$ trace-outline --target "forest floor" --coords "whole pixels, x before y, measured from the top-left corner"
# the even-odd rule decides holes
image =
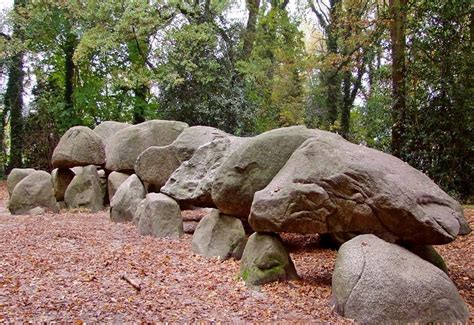
[[[231,259],[223,262],[216,259],[207,259],[191,253],[191,235],[185,235],[179,239],[161,239],[139,236],[134,225],[111,223],[107,212],[93,214],[75,211],[37,216],[11,216],[5,208],[8,198],[4,183],[0,183],[0,322],[7,322],[105,322],[109,323],[166,321],[171,322],[221,321],[230,322],[326,322],[337,324],[352,322],[337,315],[331,307],[331,277],[337,252],[319,247],[318,236],[284,235],[301,280],[265,285],[258,291],[248,289],[238,277],[240,263]],[[472,323],[474,310],[474,235],[470,234],[442,247],[436,247],[449,266],[450,275],[470,309]],[[466,217],[474,229],[474,206],[465,210]]]

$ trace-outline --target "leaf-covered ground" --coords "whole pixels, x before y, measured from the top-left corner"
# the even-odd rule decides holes
[[[175,240],[139,236],[133,225],[115,224],[109,221],[108,213],[89,214],[80,211],[38,216],[10,216],[5,209],[7,197],[4,184],[0,185],[0,321],[7,322],[22,321],[119,322],[132,321],[136,322],[167,321],[173,322],[220,321],[236,322],[251,321],[352,323],[333,312],[330,301],[330,283],[336,252],[318,247],[318,236],[284,236],[302,280],[263,286],[260,292],[248,289],[238,277],[239,263],[232,260],[222,262],[197,256],[191,252],[191,234]],[[452,278],[473,314],[474,299],[473,236],[469,235],[439,249],[449,266]],[[465,215],[474,227],[474,209],[468,209]]]

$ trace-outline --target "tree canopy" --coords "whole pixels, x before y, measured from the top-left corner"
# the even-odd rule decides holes
[[[238,135],[251,135],[279,127],[301,124],[341,133],[348,140],[396,155],[429,175],[448,192],[466,200],[473,197],[472,182],[474,178],[473,63],[474,11],[469,0],[313,0],[299,1],[277,0],[169,0],[95,1],[15,0],[12,9],[1,18],[3,26],[0,40],[1,92],[1,141],[2,173],[14,167],[29,166],[48,169],[52,151],[61,135],[73,125],[95,126],[105,119],[135,123],[154,118],[181,120],[192,125],[210,125]]]

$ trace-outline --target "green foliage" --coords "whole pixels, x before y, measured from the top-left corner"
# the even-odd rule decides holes
[[[259,133],[277,127],[304,124],[304,109],[305,93],[303,85],[304,74],[306,69],[306,56],[302,39],[302,34],[298,29],[297,23],[291,21],[286,10],[273,6],[267,13],[262,9],[257,27],[255,45],[248,61],[238,61],[238,70],[244,76],[245,88],[249,100],[256,103],[258,108],[256,119],[256,128]]]
[[[408,40],[409,48],[407,113],[409,117],[406,128],[404,158],[415,167],[425,172],[446,190],[458,195],[464,200],[474,195],[472,181],[474,175],[474,120],[473,111],[474,89],[472,77],[473,65],[471,7],[470,1],[465,0],[435,1],[419,0],[409,22],[410,34]]]
[[[234,134],[249,135],[284,126],[304,124],[341,133],[349,140],[388,152],[394,123],[392,113],[394,102],[391,86],[390,37],[388,28],[392,18],[386,4],[377,0],[333,0],[325,6],[314,0],[301,3],[313,12],[313,28],[320,28],[313,38],[318,40],[309,54],[305,49],[300,22],[291,17],[284,1],[252,1],[261,6],[252,12],[257,19],[252,26],[231,19],[230,8],[234,1],[177,0],[165,1],[69,1],[33,0],[3,20],[18,31],[13,35],[0,38],[0,67],[5,71],[22,54],[30,75],[26,80],[36,80],[30,111],[24,122],[28,132],[24,133],[25,148],[21,149],[26,164],[48,169],[48,158],[59,136],[74,124],[92,126],[107,119],[135,123],[154,118],[177,119],[188,123],[214,126]],[[406,120],[402,158],[427,173],[445,189],[465,199],[473,195],[471,183],[474,177],[473,92],[472,10],[468,0],[415,0],[407,9],[407,31]],[[2,144],[12,116],[6,105],[2,112]],[[304,13],[302,5],[297,13]]]
[[[164,63],[159,70],[159,78],[162,90],[159,97],[160,107],[160,117],[184,121],[192,125],[208,125],[217,127],[232,133],[244,134],[251,132],[251,112],[252,104],[248,103],[238,82],[233,64],[225,53],[220,53],[223,44],[212,23],[206,22],[198,24],[188,24],[169,33],[164,43],[167,44]]]

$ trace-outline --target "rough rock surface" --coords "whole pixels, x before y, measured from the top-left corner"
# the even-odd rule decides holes
[[[468,310],[458,293],[456,288],[448,276],[438,268],[405,249],[395,244],[388,243],[373,235],[361,235],[343,244],[339,250],[335,266],[332,282],[333,295],[337,311],[343,316],[354,319],[358,322],[370,324],[419,322],[424,323],[442,323],[467,322],[469,315]]]
[[[12,214],[24,214],[37,207],[41,207],[49,209],[55,212],[58,212],[58,206],[54,196],[53,186],[50,174],[44,171],[35,171],[35,172],[24,178],[16,185],[12,193],[8,207]]]
[[[114,121],[104,121],[98,125],[92,130],[101,137],[105,143],[116,133],[120,131],[125,128],[130,127],[131,125],[127,123],[118,122]]]
[[[150,147],[138,156],[135,166],[135,170],[138,176],[145,182],[156,185],[159,188],[165,185],[171,174],[185,161],[189,160],[199,147],[216,139],[222,139],[231,135],[212,127],[202,126],[194,126],[185,129],[170,145],[162,147]]]
[[[241,220],[236,218],[220,214],[218,210],[214,210],[202,219],[194,232],[192,243],[192,251],[206,257],[219,257],[222,261],[232,257],[240,259],[242,255],[246,240],[245,231]]]
[[[64,199],[68,208],[83,208],[88,209],[92,212],[97,212],[103,209],[103,197],[96,166],[90,165],[83,168],[82,172],[75,176],[65,191]]]
[[[334,134],[328,132],[308,129],[303,126],[295,126],[269,131],[250,139],[240,146],[227,158],[219,170],[212,186],[212,197],[215,204],[222,213],[247,219],[250,211],[254,193],[264,188],[272,179],[284,165],[293,152],[308,138],[317,134],[325,134],[329,137],[339,139],[340,137]]]
[[[179,206],[172,198],[160,193],[149,193],[140,203],[137,209],[136,216],[138,220],[138,230],[140,235],[150,235],[156,237],[179,237],[184,234],[183,227],[183,223]]]
[[[74,178],[75,174],[71,169],[67,168],[55,168],[51,173],[54,191],[54,195],[57,201],[59,202],[64,200],[65,193],[68,186]]]
[[[152,146],[166,146],[173,142],[184,129],[188,127],[186,123],[175,121],[155,120],[151,120],[124,129],[114,134],[111,139],[107,142],[105,151],[106,153],[106,168],[113,171],[129,171],[133,170],[137,158],[143,151]]]
[[[28,176],[35,172],[35,169],[29,168],[16,168],[12,169],[7,178],[7,187],[9,196],[11,196],[15,186],[23,179]]]
[[[245,247],[242,257],[240,270],[240,274],[246,285],[251,286],[260,285],[274,281],[298,279],[298,277],[293,263],[289,255],[280,238],[277,234],[265,233],[254,233],[249,238]]]
[[[407,242],[415,244],[442,244],[450,242],[459,234],[469,233],[470,229],[464,218],[461,205],[444,192],[425,175],[393,156],[371,149],[321,134],[308,140],[297,149],[285,165],[266,188],[256,193],[254,199],[249,220],[252,227],[257,231],[294,232],[299,233],[372,233],[390,242]]]
[[[197,149],[191,159],[182,163],[173,173],[169,178],[165,186],[161,188],[161,192],[166,194],[181,202],[198,206],[213,207],[214,205],[211,194],[212,186],[218,170],[227,157],[241,145],[249,139],[231,136],[217,139],[203,145]]]
[[[203,126],[195,126],[184,129],[183,131],[176,139],[171,145],[176,150],[178,157],[181,161],[185,161],[190,159],[198,148],[203,145],[212,141],[219,139],[225,138],[230,136],[229,134],[213,127]]]
[[[84,126],[76,126],[69,129],[61,138],[52,155],[52,165],[56,168],[69,168],[77,166],[96,165],[103,165],[105,162],[105,147],[102,138],[89,128]]]
[[[193,235],[198,225],[198,222],[196,221],[187,221],[183,220],[183,229],[184,233]]]
[[[98,174],[100,187],[104,204],[104,205],[109,203],[108,196],[108,191],[107,187],[108,179],[106,171],[103,169],[101,169],[97,171]]]
[[[125,173],[115,172],[115,171],[110,173],[107,179],[107,185],[109,200],[109,202],[111,202],[114,195],[122,183],[125,182],[130,175]]]
[[[126,179],[119,187],[112,199],[110,205],[110,216],[112,221],[117,222],[130,222],[134,219],[139,203],[145,198],[146,192],[144,186],[138,177],[134,174]]]
[[[404,247],[414,254],[437,267],[447,274],[449,275],[448,267],[445,262],[443,258],[436,250],[433,246],[429,245],[405,245]]]
[[[158,188],[162,187],[176,168],[178,168],[181,163],[177,150],[171,145],[158,147],[155,146],[150,147],[141,153],[138,157],[135,164],[135,172],[143,181],[149,184],[154,185]]]

